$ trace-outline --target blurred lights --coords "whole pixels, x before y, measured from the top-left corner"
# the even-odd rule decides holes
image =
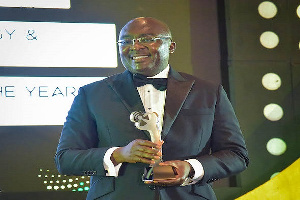
[[[267,144],[267,149],[270,154],[277,156],[282,155],[284,152],[285,154],[286,148],[286,144],[282,139],[278,138],[273,138],[269,140]]]
[[[54,188],[53,186],[54,190],[58,190],[59,188],[59,186],[54,186]]]
[[[47,170],[39,169],[39,173],[37,175],[38,178],[41,179],[41,183],[45,186],[47,190],[52,190],[57,191],[61,190],[76,191],[80,192],[84,191],[88,191],[89,189],[88,184],[89,186],[90,180],[89,182],[90,176],[67,176],[69,177],[67,180],[66,175],[61,175],[57,174],[57,170],[55,173],[50,172],[50,170]]]
[[[258,11],[261,16],[267,19],[273,18],[277,13],[277,8],[275,4],[269,1],[265,1],[261,3],[260,3],[258,7]]]
[[[280,172],[275,172],[277,173],[272,174],[270,178],[271,179],[278,175]]]
[[[47,190],[51,190],[52,188],[52,186],[47,186]]]
[[[276,47],[279,43],[279,38],[276,33],[269,31],[265,31],[267,32],[262,33],[260,37],[260,42],[265,48],[272,49]]]
[[[263,111],[264,115],[268,120],[272,121],[276,121],[280,120],[283,116],[283,109],[277,104],[272,103],[267,105],[266,105]]]
[[[297,8],[296,12],[299,18],[300,18],[300,4]]]
[[[281,80],[279,76],[277,74],[273,73],[268,73],[264,75],[262,79],[262,84],[266,89],[271,90],[277,90],[281,85]]]

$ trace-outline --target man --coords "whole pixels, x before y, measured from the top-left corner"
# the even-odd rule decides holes
[[[211,186],[211,182],[243,171],[248,166],[247,150],[233,109],[224,91],[221,86],[216,86],[184,73],[178,73],[168,65],[169,55],[175,51],[176,46],[172,39],[171,33],[167,25],[153,18],[141,17],[132,20],[125,25],[119,35],[119,51],[122,62],[127,70],[120,74],[115,75],[101,81],[87,85],[81,88],[70,110],[62,132],[55,159],[59,173],[70,175],[91,175],[90,189],[87,196],[87,200],[102,199],[128,199],[132,200],[139,199],[149,200],[158,199],[166,200],[183,199],[216,199]],[[160,130],[163,144],[151,143],[148,131],[139,131],[129,119],[130,114],[135,111],[154,112],[158,114],[161,124]],[[160,165],[171,165],[177,173],[176,178],[144,183],[142,177],[145,168],[161,157],[163,161]],[[143,84],[140,76],[155,78],[167,78],[167,88],[156,88],[150,83]]]

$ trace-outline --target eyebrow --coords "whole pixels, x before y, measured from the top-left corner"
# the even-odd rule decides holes
[[[142,34],[137,37],[139,38],[140,37],[144,37],[149,36],[153,37],[156,35],[154,34],[148,33],[150,34]],[[121,37],[121,39],[128,38],[132,38],[132,36],[130,35],[125,35]]]

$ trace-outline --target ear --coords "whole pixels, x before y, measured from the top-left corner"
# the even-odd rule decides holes
[[[175,42],[171,42],[170,46],[169,47],[169,53],[174,53],[176,48],[176,43]]]

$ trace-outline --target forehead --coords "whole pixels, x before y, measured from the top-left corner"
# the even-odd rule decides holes
[[[164,35],[169,36],[170,34],[170,32],[167,26],[163,23],[157,20],[151,19],[136,19],[127,23],[122,29],[120,33],[119,38],[129,37],[133,37],[148,36],[148,35],[153,36],[159,36]]]

